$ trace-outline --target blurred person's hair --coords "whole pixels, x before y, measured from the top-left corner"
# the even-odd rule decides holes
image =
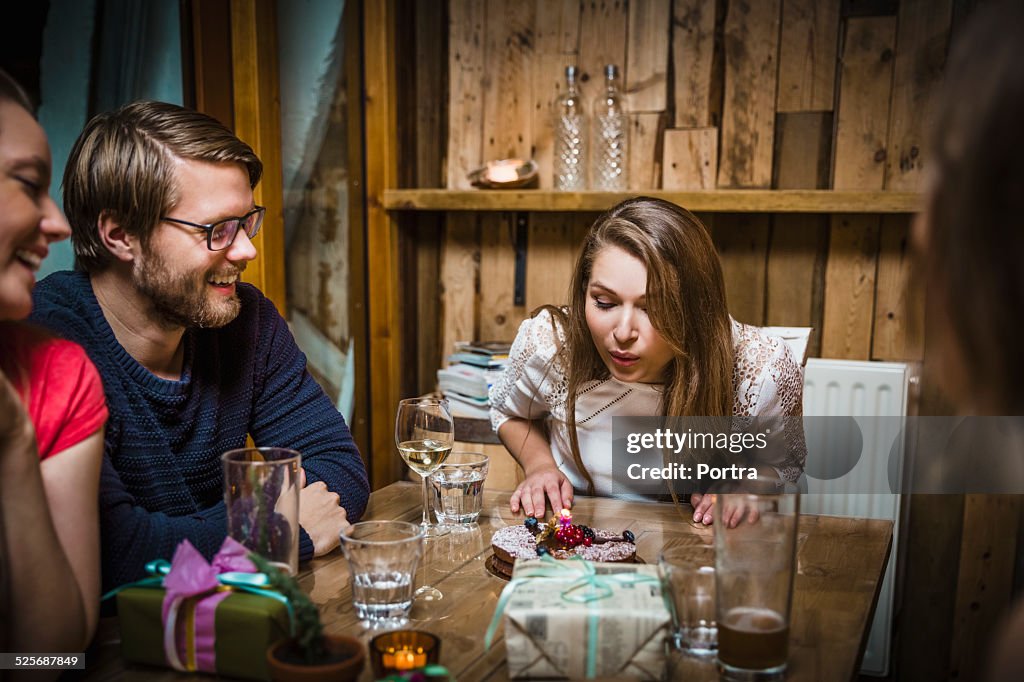
[[[64,208],[72,230],[72,241],[78,264],[88,272],[102,271],[112,262],[112,257],[100,239],[98,225],[102,217],[113,219],[128,233],[137,236],[145,248],[161,217],[172,211],[179,197],[175,181],[175,159],[220,163],[236,163],[245,167],[251,187],[255,187],[263,172],[262,163],[250,146],[236,137],[227,127],[208,115],[165,102],[139,101],[96,116],[88,122],[71,151],[63,178]]]
[[[1024,355],[1019,352],[1024,314],[1024,134],[1024,6],[1015,2],[980,8],[951,51],[937,107],[932,136],[933,166],[926,171],[927,182],[925,272],[929,289],[928,318],[947,328],[964,368],[963,376],[970,394],[987,396],[988,408],[1024,415]]]

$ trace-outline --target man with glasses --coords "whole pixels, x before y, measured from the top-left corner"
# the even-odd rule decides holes
[[[254,204],[253,190],[262,175],[262,164],[251,148],[207,115],[166,103],[138,102],[92,118],[74,145],[64,176],[64,200],[79,272],[57,272],[36,285],[33,320],[82,345],[101,373],[110,411],[100,491],[104,591],[143,576],[146,561],[171,557],[177,544],[186,537],[209,558],[227,535],[220,454],[244,446],[249,435],[257,445],[289,447],[302,452],[305,484],[300,497],[300,561],[335,549],[341,531],[363,513],[369,492],[365,468],[344,420],[306,370],[305,359],[276,308],[254,287],[238,280],[256,251],[251,240],[261,227],[266,209]]]

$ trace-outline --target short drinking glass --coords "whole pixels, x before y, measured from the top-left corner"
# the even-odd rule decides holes
[[[368,521],[354,524],[340,536],[342,549],[350,568],[353,603],[358,616],[366,627],[373,629],[400,628],[407,624],[413,600],[414,575],[423,553],[424,537],[422,528],[412,523],[397,521]]]
[[[665,548],[659,556],[659,568],[666,592],[674,606],[675,642],[676,648],[695,656],[713,655],[718,646],[716,615],[715,555],[713,547],[697,546],[671,546]]]
[[[431,475],[429,479],[432,494],[434,511],[439,523],[448,525],[458,532],[470,529],[471,524],[475,524],[482,510],[483,492],[483,485],[489,469],[489,456],[480,453],[466,452],[453,452],[445,460]]]

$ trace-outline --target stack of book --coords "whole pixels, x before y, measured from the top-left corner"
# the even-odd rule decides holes
[[[485,419],[489,417],[489,389],[502,373],[507,363],[510,344],[503,342],[456,342],[455,352],[449,356],[449,367],[437,371],[439,389],[449,400],[453,416]]]

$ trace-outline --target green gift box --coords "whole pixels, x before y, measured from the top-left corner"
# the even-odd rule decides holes
[[[216,605],[214,616],[215,639],[213,645],[216,672],[221,675],[258,680],[270,680],[265,653],[271,644],[289,636],[289,613],[286,605],[277,599],[246,592],[233,592]],[[156,587],[131,587],[118,592],[117,597],[122,643],[122,656],[128,661],[166,667],[170,665],[164,649],[164,623],[161,610],[166,590]],[[179,640],[189,629],[189,613],[196,602],[210,596],[206,594],[188,599],[179,611],[178,630]]]

